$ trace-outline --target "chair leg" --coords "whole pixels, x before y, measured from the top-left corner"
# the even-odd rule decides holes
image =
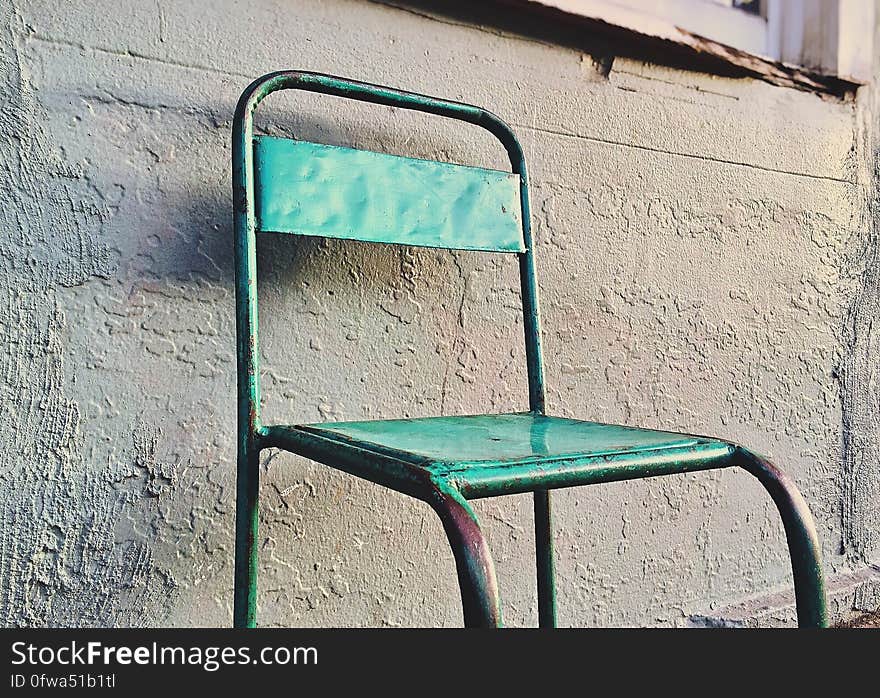
[[[441,519],[455,559],[462,600],[465,627],[501,627],[502,623],[499,594],[493,561],[487,544],[475,515],[468,503],[454,487],[441,483],[436,486],[430,503]]]
[[[824,579],[821,564],[821,553],[813,519],[806,503],[793,482],[785,473],[764,459],[738,446],[734,461],[758,479],[771,496],[781,516],[786,534],[793,572],[798,623],[800,627],[828,627]]]
[[[258,528],[259,456],[261,450],[251,444],[243,443],[239,449],[237,476],[236,521],[235,565],[234,574],[234,607],[233,620],[235,628],[256,628],[256,607],[258,552],[257,548]]]
[[[556,628],[556,596],[554,554],[554,542],[552,526],[552,513],[550,495],[548,490],[539,490],[534,492],[534,509],[538,604],[539,628]]]

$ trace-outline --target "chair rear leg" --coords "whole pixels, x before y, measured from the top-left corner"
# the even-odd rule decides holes
[[[813,519],[808,507],[792,480],[782,471],[766,460],[738,446],[735,455],[735,463],[756,477],[768,492],[776,505],[782,519],[787,539],[793,573],[798,623],[800,627],[828,627],[824,578],[821,565],[821,553]]]
[[[437,485],[430,503],[441,519],[455,559],[462,600],[465,627],[501,627],[502,623],[500,601],[493,560],[487,544],[475,515],[465,499],[452,487],[442,483]]]
[[[546,490],[539,490],[534,492],[534,505],[536,560],[538,604],[539,628],[556,628],[556,599],[554,547],[550,493]]]
[[[258,553],[257,547],[258,528],[259,455],[261,450],[252,444],[242,443],[239,449],[237,475],[235,561],[234,578],[234,608],[233,619],[235,628],[256,628],[256,608]]]

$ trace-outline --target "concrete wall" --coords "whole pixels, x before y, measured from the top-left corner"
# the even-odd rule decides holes
[[[312,69],[486,105],[520,133],[531,167],[550,404],[555,414],[724,436],[765,453],[794,475],[816,516],[839,614],[876,603],[872,561],[880,558],[876,389],[878,292],[872,156],[876,114],[869,90],[847,103],[749,80],[720,78],[617,58],[606,76],[587,39],[579,50],[423,12],[357,0],[255,0],[239,3],[0,0],[4,98],[0,108],[2,333],[0,612],[4,625],[224,625],[231,619],[234,494],[234,362],[229,161],[230,121],[237,96],[253,77],[281,67]],[[260,261],[266,419],[287,422],[516,410],[525,406],[525,377],[513,259],[289,237],[263,240]],[[746,622],[789,622],[786,597],[764,597],[791,584],[781,526],[763,490],[744,473],[721,472],[565,491],[557,494],[561,623],[568,625],[681,625],[721,617],[737,603]],[[274,453],[266,459],[262,503],[260,622],[310,626],[455,625],[461,622],[452,557],[435,516],[426,506],[297,457]],[[268,132],[439,159],[500,167],[504,153],[480,132],[393,110],[298,95],[273,96],[260,124]],[[495,555],[509,625],[535,624],[530,499],[518,496],[475,503]]]

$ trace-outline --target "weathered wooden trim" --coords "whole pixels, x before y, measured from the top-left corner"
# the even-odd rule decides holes
[[[873,68],[873,42],[875,23],[875,3],[864,0],[764,0],[767,26],[767,50],[760,54],[790,65],[795,65],[858,83],[865,84],[871,80]]]

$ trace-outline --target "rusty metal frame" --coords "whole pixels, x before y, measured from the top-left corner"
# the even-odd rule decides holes
[[[266,75],[253,82],[241,96],[234,117],[232,137],[238,413],[236,524],[234,588],[234,627],[256,626],[259,500],[259,451],[270,447],[295,448],[297,452],[430,503],[441,520],[455,559],[467,627],[500,627],[501,607],[493,561],[480,526],[467,500],[485,496],[528,491],[534,494],[536,561],[539,626],[556,627],[556,603],[552,511],[549,489],[734,466],[743,467],[761,482],[777,506],[785,528],[793,569],[798,617],[801,626],[827,626],[826,604],[819,544],[809,510],[791,480],[765,460],[736,445],[716,440],[706,452],[676,453],[659,458],[636,453],[616,460],[604,458],[589,467],[563,472],[550,483],[532,475],[485,490],[388,455],[349,447],[343,454],[318,435],[301,433],[288,427],[264,426],[261,421],[256,274],[256,219],[254,181],[254,113],[259,103],[273,91],[297,89],[419,111],[472,123],[491,132],[507,150],[513,172],[520,177],[524,251],[518,253],[522,295],[530,412],[541,416],[546,412],[538,298],[530,220],[528,185],[524,154],[515,134],[501,119],[482,108],[331,76],[303,71],[283,71]],[[381,459],[381,468],[368,468]]]

